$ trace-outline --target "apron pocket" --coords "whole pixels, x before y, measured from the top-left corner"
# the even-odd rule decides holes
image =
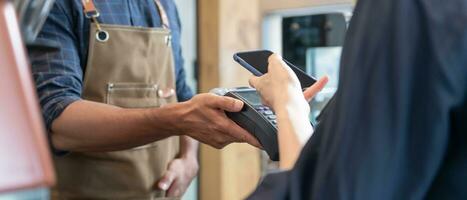
[[[160,107],[161,103],[158,97],[158,84],[136,83],[108,83],[107,88],[106,103],[108,104],[117,106],[125,108],[141,108]]]
[[[112,105],[118,106],[124,108],[148,108],[159,107],[164,104],[165,100],[160,98],[158,92],[160,87],[156,84],[138,83],[108,83],[107,88],[106,103]],[[133,148],[132,150],[140,150],[153,147],[157,145],[157,141],[152,143]]]

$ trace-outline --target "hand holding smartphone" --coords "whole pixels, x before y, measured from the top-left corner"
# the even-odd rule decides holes
[[[269,57],[274,53],[267,50],[257,50],[255,51],[251,51],[241,52],[234,54],[234,60],[249,71],[256,76],[261,76],[267,73],[269,62],[268,64]],[[312,85],[316,82],[315,78],[307,74],[300,69],[284,59],[284,61],[294,72],[297,76],[303,89],[308,87]]]

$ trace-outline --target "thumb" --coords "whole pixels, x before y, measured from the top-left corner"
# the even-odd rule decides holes
[[[319,92],[324,88],[327,83],[329,78],[326,76],[325,76],[321,78],[315,83],[304,91],[304,93],[303,93],[306,100],[309,101]]]
[[[165,191],[169,189],[170,185],[171,186],[175,179],[175,174],[171,171],[167,171],[158,182],[157,185],[158,188]]]
[[[244,104],[242,101],[229,97],[221,96],[217,96],[213,103],[213,106],[220,109],[230,112],[239,112],[243,108]]]

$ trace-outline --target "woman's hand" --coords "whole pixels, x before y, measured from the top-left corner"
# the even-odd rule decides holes
[[[263,103],[264,104],[270,107],[274,110],[284,106],[290,101],[299,101],[303,100],[310,101],[319,92],[324,88],[328,81],[328,77],[326,76],[321,78],[314,84],[305,90],[302,96],[302,89],[299,80],[291,68],[285,63],[281,57],[276,54],[274,54],[269,57],[268,73],[260,77],[252,77],[249,81],[250,85],[255,88],[262,97]]]
[[[258,93],[262,96],[263,103],[268,106],[274,109],[278,108],[286,104],[289,99],[295,97],[302,97],[299,99],[303,100],[303,96],[301,96],[301,86],[299,81],[297,77],[291,69],[285,64],[280,56],[274,54],[269,57],[268,73],[267,73],[260,77],[252,77],[249,81],[251,86],[257,89]]]
[[[255,88],[261,96],[264,104],[272,108],[276,113],[278,124],[278,134],[280,159],[280,168],[285,169],[291,169],[294,165],[297,158],[300,153],[303,146],[311,135],[313,130],[309,121],[309,115],[310,109],[307,101],[311,100],[325,85],[328,81],[327,76],[321,79],[311,86],[303,93],[299,80],[293,71],[286,64],[280,56],[273,54],[269,59],[268,73],[260,77],[254,77],[250,79],[250,85]]]

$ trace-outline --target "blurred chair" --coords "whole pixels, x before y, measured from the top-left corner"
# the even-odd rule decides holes
[[[22,40],[14,7],[12,1],[0,0],[0,200],[7,199],[48,199],[48,192],[47,188],[53,185],[55,181],[52,164],[42,120],[33,83],[31,78],[30,67],[27,57],[24,44]]]

